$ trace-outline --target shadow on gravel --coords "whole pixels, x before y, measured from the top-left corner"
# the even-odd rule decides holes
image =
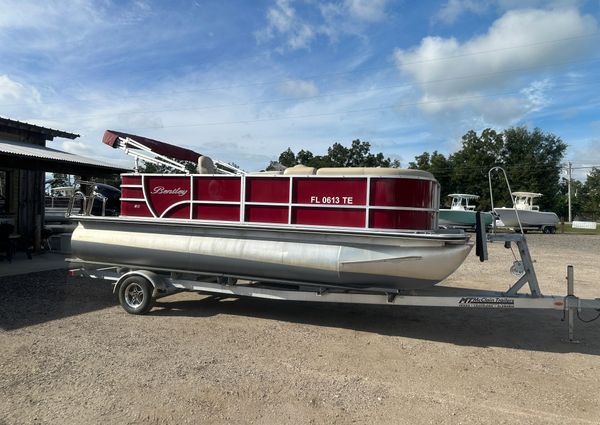
[[[0,329],[7,330],[12,330],[80,314],[115,306],[115,300],[112,293],[111,283],[88,279],[80,279],[68,278],[66,270],[55,270],[51,271],[4,277],[0,277]]]
[[[488,310],[444,308],[351,305],[272,301],[246,298],[221,300],[215,296],[196,300],[182,300],[169,302],[167,298],[158,302],[149,314],[155,316],[208,317],[222,315],[234,315],[328,327],[342,328],[385,335],[450,343],[464,346],[485,347],[499,347],[547,352],[566,353],[571,352],[600,355],[600,320],[587,324],[578,321],[575,326],[575,335],[582,343],[568,343],[567,322],[561,322],[562,312],[526,310]]]

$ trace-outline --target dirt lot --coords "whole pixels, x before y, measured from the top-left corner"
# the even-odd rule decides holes
[[[581,344],[566,343],[566,326],[559,312],[498,311],[301,304],[247,299],[219,301],[194,294],[181,294],[165,299],[147,316],[129,316],[117,304],[109,284],[89,279],[66,279],[64,270],[0,279],[0,424],[193,423],[380,423],[384,424],[441,423],[534,423],[539,424],[600,423],[600,320],[589,324],[577,323],[576,333]],[[558,235],[531,235],[529,240],[544,293],[565,294],[566,263],[575,264],[578,296],[600,297],[600,236]],[[498,243],[490,247],[491,261],[482,264],[473,256],[444,284],[503,290],[513,280],[508,271],[513,256]]]

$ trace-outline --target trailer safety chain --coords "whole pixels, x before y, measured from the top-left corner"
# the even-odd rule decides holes
[[[580,312],[578,308],[577,313],[577,315],[578,319],[584,323],[589,323],[594,321],[600,318],[600,310],[599,313],[594,318],[587,320],[583,319],[580,315]]]
[[[590,319],[585,319],[581,317],[581,308],[578,306],[576,310],[576,315],[579,320],[584,323],[590,323],[600,318],[600,309],[597,309],[598,313],[594,318]],[[561,320],[563,323],[566,319],[566,311],[567,313],[569,302],[568,304],[568,299],[573,298],[578,300],[578,304],[580,304],[580,300],[574,295],[568,295],[564,297],[564,303],[563,314]]]

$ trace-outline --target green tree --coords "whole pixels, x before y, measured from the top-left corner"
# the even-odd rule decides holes
[[[594,167],[587,176],[586,180],[583,186],[584,197],[583,202],[583,211],[587,219],[597,220],[600,216],[600,168]]]
[[[280,154],[278,159],[278,163],[286,167],[291,167],[297,164],[298,163],[295,155],[289,146],[285,151]]]
[[[352,142],[350,147],[346,147],[337,142],[328,148],[326,155],[315,155],[311,152],[307,150],[301,150],[296,154],[289,148],[279,155],[279,164],[289,167],[299,164],[316,168],[331,167],[399,167],[400,165],[399,161],[387,158],[381,153],[374,154],[370,152],[371,144],[368,142],[357,139]],[[273,162],[269,165],[272,166]]]
[[[584,187],[584,183],[578,180],[571,180],[571,204],[572,216],[575,217],[579,216],[583,213],[585,200],[587,199]],[[554,211],[561,219],[568,220],[568,180],[563,177],[559,184],[559,195],[556,209]]]
[[[432,155],[427,152],[415,157],[415,161],[410,163],[410,167],[431,171],[441,184],[443,195],[453,192],[469,193],[479,195],[479,205],[484,211],[492,207],[489,193],[488,172],[492,167],[500,166],[505,169],[513,191],[526,191],[539,192],[544,195],[540,202],[542,208],[556,210],[564,207],[564,191],[560,183],[561,163],[567,146],[555,135],[543,132],[537,128],[531,132],[525,127],[513,127],[501,133],[489,128],[484,130],[479,134],[472,130],[468,132],[462,137],[460,149],[447,158],[435,151]],[[511,206],[511,200],[503,177],[494,175],[492,183],[494,198],[494,206]]]
[[[537,127],[531,132],[525,127],[515,127],[504,130],[504,142],[502,162],[506,168],[513,191],[526,191],[543,193],[543,197],[538,201],[542,209],[554,210],[559,208],[561,203],[560,196],[561,165],[567,146],[559,137],[549,133],[545,133]]]
[[[440,184],[441,190],[441,203],[445,204],[447,200],[447,195],[451,193],[455,192],[454,188],[451,183],[452,171],[451,163],[445,156],[437,151],[435,151],[431,154],[425,152],[422,154],[415,157],[415,161],[409,163],[409,168],[414,169],[418,169],[427,171],[433,174]]]
[[[315,158],[313,154],[313,153],[307,150],[300,150],[297,155],[296,158],[296,164],[309,165]]]
[[[341,144],[336,142],[332,146],[328,148],[327,156],[335,167],[347,167],[351,166],[351,148],[346,148]],[[358,155],[358,152],[353,152]]]
[[[488,210],[492,207],[489,194],[488,172],[491,168],[501,164],[501,156],[503,145],[503,135],[489,128],[482,131],[480,135],[472,130],[463,135],[461,149],[449,156],[448,162],[452,170],[450,178],[450,186],[455,192],[475,194],[481,197],[478,201],[480,210]],[[493,179],[494,197],[495,206],[499,206],[499,202],[511,199],[503,183],[497,179]]]

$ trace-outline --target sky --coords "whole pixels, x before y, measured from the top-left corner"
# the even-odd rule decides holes
[[[569,145],[565,159],[572,162],[578,179],[600,160],[600,0],[471,0],[423,1],[395,0],[356,0],[176,1],[0,0],[0,116],[81,134],[77,140],[54,139],[47,146],[131,167],[133,160],[101,143],[104,129],[119,130],[173,143],[249,170],[260,170],[287,148],[323,154],[334,141],[348,145],[355,139],[371,142],[372,150],[401,161],[402,167],[423,151],[449,154],[459,149],[461,136],[470,130],[497,129],[523,125],[555,134]]]

